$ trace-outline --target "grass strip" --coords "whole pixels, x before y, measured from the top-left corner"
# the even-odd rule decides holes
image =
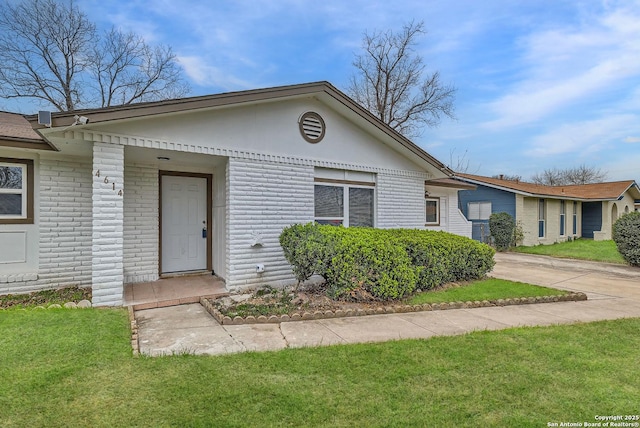
[[[460,336],[382,343],[285,350],[277,352],[236,354],[216,357],[183,355],[152,358],[131,356],[126,310],[117,309],[53,310],[10,310],[0,311],[0,385],[0,425],[5,427],[108,426],[314,426],[325,427],[360,426],[430,426],[539,427],[551,422],[594,421],[594,415],[636,414],[640,393],[636,370],[640,365],[640,318],[563,326],[480,332]]]
[[[605,241],[596,241],[585,239],[579,239],[575,240],[549,245],[543,245],[520,247],[512,249],[517,252],[531,254],[552,256],[552,257],[576,259],[621,264],[626,264],[624,259],[617,250],[615,243],[611,240]]]
[[[406,302],[411,305],[430,303],[479,301],[505,299],[520,297],[529,297],[563,295],[568,293],[566,291],[523,283],[500,279],[489,278],[458,286],[451,287],[441,290],[422,292],[417,294]]]

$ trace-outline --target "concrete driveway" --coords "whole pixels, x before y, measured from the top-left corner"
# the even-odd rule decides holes
[[[221,326],[198,304],[193,304],[136,311],[139,333],[139,344],[141,353],[154,356],[178,353],[208,354],[213,355],[249,351],[269,351],[287,348],[384,341],[411,338],[428,338],[433,336],[462,334],[477,330],[494,330],[520,326],[552,325],[632,317],[640,317],[640,269],[615,265],[567,260],[513,253],[498,253],[496,257],[496,265],[490,276],[586,293],[589,300],[577,302],[563,302],[525,305],[377,315],[357,317],[290,322],[279,324],[257,324],[230,326]]]

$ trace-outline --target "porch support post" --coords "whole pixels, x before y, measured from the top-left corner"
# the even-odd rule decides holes
[[[92,223],[92,297],[94,306],[121,306],[123,302],[123,285],[124,279],[123,256],[123,234],[124,212],[123,196],[124,188],[124,146],[113,144],[94,142],[93,149],[93,156]]]

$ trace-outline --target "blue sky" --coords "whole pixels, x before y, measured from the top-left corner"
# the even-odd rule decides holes
[[[353,72],[352,58],[360,49],[363,31],[398,29],[409,20],[424,21],[428,34],[421,38],[417,49],[430,70],[439,70],[443,81],[457,86],[456,121],[444,120],[438,128],[427,129],[415,142],[445,163],[455,165],[460,158],[469,162],[468,172],[485,175],[516,174],[528,179],[533,173],[552,167],[562,168],[586,164],[607,171],[609,180],[634,179],[640,182],[640,2],[631,0],[431,0],[365,0],[315,1],[289,0],[203,1],[181,0],[76,0],[76,4],[101,27],[118,26],[144,36],[151,43],[171,44],[196,95],[327,80],[344,91]],[[17,109],[28,114],[38,109],[37,104],[21,104]]]

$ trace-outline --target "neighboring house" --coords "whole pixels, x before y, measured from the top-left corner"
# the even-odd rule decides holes
[[[475,187],[449,178],[454,174],[446,166],[370,114],[330,84],[323,82],[64,113],[53,113],[49,125],[46,117],[10,115],[2,119],[22,123],[20,129],[4,133],[21,135],[1,140],[0,167],[20,177],[16,185],[0,187],[0,202],[19,197],[23,205],[8,207],[0,217],[0,295],[68,285],[92,286],[94,305],[121,305],[124,283],[155,281],[162,276],[193,272],[212,272],[224,279],[230,291],[267,284],[281,285],[295,281],[278,241],[282,229],[288,225],[313,221],[350,226],[398,227],[442,230],[471,237],[471,224],[458,209],[457,190]]]
[[[500,212],[507,212],[522,226],[524,234],[524,245],[550,244],[580,237],[602,240],[611,239],[611,230],[613,222],[621,215],[634,210],[634,201],[640,197],[640,189],[634,180],[580,185],[556,186],[547,186],[517,181],[466,174],[456,174],[457,179],[476,185],[477,189],[473,191],[464,190],[459,192],[460,209],[473,224],[473,239],[484,241],[490,236],[488,224],[490,214]]]

